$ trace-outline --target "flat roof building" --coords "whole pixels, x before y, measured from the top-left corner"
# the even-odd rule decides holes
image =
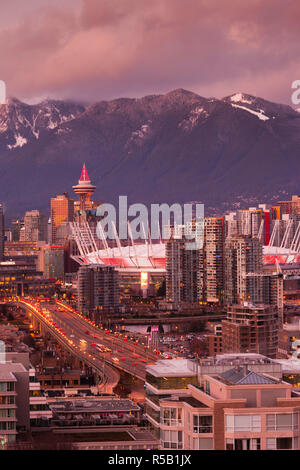
[[[237,366],[220,374],[204,376],[203,388],[191,383],[183,390],[174,390],[166,396],[155,396],[147,395],[147,401],[155,412],[146,414],[161,443],[161,449],[210,450],[256,450],[299,449],[300,440],[299,436],[300,414],[300,394],[294,393],[292,389],[292,385],[265,374],[260,374],[250,370],[245,366]]]

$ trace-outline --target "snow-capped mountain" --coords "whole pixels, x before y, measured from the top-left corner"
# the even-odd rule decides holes
[[[242,93],[237,93],[223,99],[224,102],[230,103],[232,107],[243,110],[252,114],[262,121],[266,121],[270,119],[282,118],[284,117],[288,118],[294,116],[295,112],[292,108],[286,105],[280,105],[275,103],[269,102],[263,99],[257,97]]]
[[[69,121],[75,118],[84,111],[84,107],[74,103],[69,103],[61,101],[49,100],[44,101],[36,105],[28,105],[14,98],[10,98],[5,105],[0,105],[0,148],[4,149],[5,147],[10,150],[18,148],[21,148],[29,142],[39,139],[41,133],[55,129],[61,124]]]
[[[38,208],[48,210],[50,197],[65,191],[72,193],[71,187],[78,179],[84,161],[93,183],[98,186],[94,198],[117,203],[119,195],[128,195],[129,202],[168,203],[202,200],[205,204],[219,205],[222,201],[240,202],[242,198],[267,202],[277,195],[287,198],[292,193],[299,193],[300,181],[300,114],[289,106],[273,103],[261,98],[238,92],[222,99],[206,98],[180,88],[163,95],[152,95],[137,99],[124,98],[96,103],[85,108],[75,103],[48,101],[31,107],[14,99],[0,107],[0,199],[10,211],[20,215],[27,209]]]

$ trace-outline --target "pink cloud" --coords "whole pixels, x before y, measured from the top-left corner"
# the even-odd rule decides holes
[[[178,87],[188,88],[207,96],[223,96],[235,91],[245,91],[279,101],[290,102],[290,84],[299,77],[297,62],[300,32],[298,23],[300,4],[295,0],[285,2],[284,9],[281,0],[226,0],[222,2],[215,0],[155,0],[149,2],[138,0],[84,0],[75,8],[57,6],[37,7],[35,13],[5,28],[0,29],[0,41],[7,46],[0,49],[1,78],[5,80],[10,94],[23,98],[42,96],[94,100],[125,96],[139,96],[146,93],[163,92]]]

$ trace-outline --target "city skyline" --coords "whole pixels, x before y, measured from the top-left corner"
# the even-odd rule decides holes
[[[232,451],[266,451],[300,450],[300,81],[298,58],[300,2],[294,0],[67,0],[0,0],[0,362],[0,452],[7,450],[58,451],[87,450],[100,451],[100,462],[144,468],[166,463],[183,469],[202,458],[201,450],[209,451],[209,461],[222,450],[232,465]],[[32,463],[37,454],[28,454]]]

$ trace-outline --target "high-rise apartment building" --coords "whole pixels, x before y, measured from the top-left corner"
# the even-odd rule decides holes
[[[172,238],[166,242],[166,292],[167,300],[178,304],[181,302],[192,303],[198,301],[202,294],[199,287],[200,267],[200,260],[202,256],[202,250],[196,249],[188,249],[187,243],[191,243],[183,238],[180,239]]]
[[[196,243],[194,248],[190,248],[190,240],[185,240],[184,237],[180,238],[172,237],[166,242],[166,293],[167,300],[177,303],[182,302],[192,303],[197,302],[207,302],[222,303],[224,295],[224,251],[225,229],[224,221],[223,217],[212,217],[204,219],[203,232],[203,242],[198,248]]]
[[[165,249],[166,251],[166,295],[167,301],[173,302],[177,304],[182,300],[181,297],[181,253],[184,248],[184,244],[183,240],[179,240],[172,238],[166,241]]]
[[[47,241],[47,220],[46,216],[37,210],[33,210],[25,212],[24,223],[24,241]]]
[[[226,224],[226,237],[245,236],[251,236],[257,238],[265,245],[269,244],[275,221],[280,219],[280,206],[270,206],[265,204],[261,204],[257,207],[251,207],[247,209],[241,209],[236,212],[233,212],[225,216]]]
[[[117,310],[119,306],[119,276],[114,267],[97,265],[88,265],[79,267],[78,276],[78,295],[77,302],[78,310],[97,321],[104,315]]]
[[[237,225],[237,231],[238,235],[244,235],[257,236],[259,231],[260,225],[262,218],[262,211],[254,207],[253,208],[249,207],[251,208],[243,210],[238,210],[236,215]]]
[[[11,225],[12,237],[12,241],[20,241],[20,232],[21,230],[24,226],[24,221],[23,219],[19,220],[20,219],[13,221]]]
[[[237,237],[227,238],[225,245],[225,300],[226,304],[237,304],[246,301],[256,302],[259,297],[258,290],[261,289],[259,284],[260,282],[259,278],[249,278],[247,274],[252,273],[261,274],[263,267],[263,247],[259,240],[250,236],[241,236]]]
[[[4,205],[0,204],[0,261],[3,261],[4,257],[4,219],[3,206]]]
[[[203,281],[204,299],[208,302],[223,303],[224,293],[224,255],[225,233],[225,222],[223,217],[210,217],[204,219],[204,242],[202,264],[201,269],[203,273]]]
[[[59,245],[45,245],[40,248],[39,257],[39,270],[43,273],[46,278],[56,278],[63,279],[64,275],[65,254],[64,247]]]
[[[281,214],[289,214],[293,216],[294,216],[297,221],[300,221],[300,196],[298,195],[293,195],[291,200],[289,201],[279,201],[278,204],[280,206]]]
[[[63,194],[51,199],[51,234],[52,238],[51,243],[57,244],[56,236],[58,227],[59,227],[64,223],[73,221],[74,215],[74,200],[68,197],[67,193]]]
[[[264,355],[271,358],[275,358],[277,349],[278,337],[278,308],[270,305],[255,305],[245,302],[244,305],[233,305],[227,307],[227,319],[222,321],[222,343],[223,353],[256,353]]]

